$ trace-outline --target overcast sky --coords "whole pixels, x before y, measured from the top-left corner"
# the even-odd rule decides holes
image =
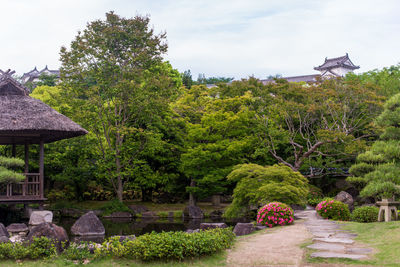
[[[181,72],[190,68],[195,80],[200,72],[208,76],[226,76],[238,79],[253,75],[261,79],[273,74],[291,75],[315,74],[313,67],[322,64],[325,57],[343,56],[347,51],[353,63],[362,67],[357,71],[362,72],[400,63],[400,0],[320,0],[259,0],[215,0],[211,1],[181,0],[8,0],[0,0],[1,8],[0,24],[1,28],[0,57],[0,69],[14,69],[20,75],[36,66],[40,69],[47,65],[53,69],[60,67],[59,52],[61,46],[68,46],[79,30],[84,29],[89,21],[105,18],[105,13],[112,10],[124,17],[149,14],[156,33],[166,30],[169,47],[169,51],[165,58]]]

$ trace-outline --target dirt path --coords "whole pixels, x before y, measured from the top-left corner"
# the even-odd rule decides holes
[[[278,227],[271,229],[262,230],[262,233],[243,237],[236,243],[235,247],[228,251],[227,266],[300,266],[303,256],[304,250],[298,247],[303,243],[312,237],[302,221],[298,221],[293,225],[282,227]]]

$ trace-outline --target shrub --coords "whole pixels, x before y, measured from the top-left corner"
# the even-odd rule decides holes
[[[278,202],[271,202],[273,203],[269,203],[261,208],[259,210],[257,214],[257,223],[266,225],[270,227],[276,226],[277,225],[281,225],[281,226],[293,223],[293,211],[288,205]]]
[[[238,182],[234,190],[232,203],[225,212],[224,217],[239,217],[244,216],[251,206],[258,208],[263,204],[274,201],[282,202],[289,205],[296,204],[305,204],[308,191],[308,180],[301,174],[284,165],[262,166],[255,164],[242,164],[234,167],[234,169],[227,177],[230,182]]]
[[[348,206],[342,202],[331,199],[327,199],[329,200],[324,200],[317,205],[316,210],[319,215],[326,219],[340,220],[345,221],[349,220],[350,216],[350,212]]]
[[[362,207],[359,207],[355,209],[351,215],[351,220],[354,221],[362,223],[376,222],[378,218],[379,208],[378,208],[374,206],[366,206]]]
[[[132,212],[124,203],[119,201],[120,200],[115,199],[106,203],[105,205],[101,207],[101,211],[102,210],[104,215],[109,215],[114,212]]]
[[[103,243],[103,246],[95,251],[96,257],[108,256],[130,258],[146,261],[155,260],[181,260],[185,258],[191,258],[214,253],[230,247],[233,243],[235,236],[230,228],[221,229],[217,228],[196,233],[176,232],[166,232],[158,233],[154,232],[145,234],[138,237],[134,240],[120,242],[118,238],[111,238]]]
[[[0,243],[0,259],[11,259],[15,260],[30,259],[34,259],[47,258],[57,254],[57,252],[53,241],[45,237],[39,237],[41,238],[36,238],[30,243],[27,242],[23,243]]]
[[[77,243],[71,243],[69,247],[63,251],[62,255],[65,259],[69,260],[78,261],[81,263],[83,263],[85,259],[91,258],[92,256],[89,249],[89,244],[87,243],[75,244]]]

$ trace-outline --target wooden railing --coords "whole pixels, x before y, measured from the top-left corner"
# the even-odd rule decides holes
[[[25,173],[26,178],[23,182],[4,184],[0,186],[0,199],[33,199],[40,198],[40,173]]]

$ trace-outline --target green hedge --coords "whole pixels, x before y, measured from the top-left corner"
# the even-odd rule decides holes
[[[195,233],[177,232],[168,232],[156,233],[154,232],[142,235],[133,240],[120,242],[118,237],[110,239],[104,242],[101,248],[95,250],[96,257],[110,256],[114,257],[138,259],[143,261],[160,260],[181,260],[185,258],[192,258],[204,255],[209,255],[228,248],[233,244],[235,237],[231,228],[220,229],[218,228]]]
[[[26,259],[32,259],[47,258],[57,254],[57,251],[55,247],[54,242],[50,240],[45,237],[38,238],[34,238],[31,243],[26,242],[22,243],[13,243],[9,242],[5,243],[0,243],[0,260],[7,259],[19,260]]]
[[[374,206],[366,206],[362,207],[359,207],[355,209],[351,215],[351,220],[354,221],[363,223],[376,222],[378,218],[379,208],[378,208]]]

